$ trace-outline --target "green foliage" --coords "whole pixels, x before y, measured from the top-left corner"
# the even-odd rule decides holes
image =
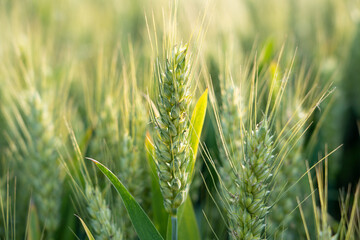
[[[89,240],[93,240],[95,239],[87,226],[83,220],[79,217],[78,217],[81,222],[82,225],[85,230],[87,236]]]
[[[119,194],[120,194],[126,208],[134,226],[140,239],[163,239],[159,233],[156,229],[151,221],[139,204],[138,204],[125,187],[115,175],[102,164],[94,160],[92,160],[103,173],[106,176],[116,189]]]
[[[184,203],[179,209],[178,215],[179,221],[179,239],[190,239],[199,240],[201,239],[197,222],[193,206],[190,198],[188,196]]]
[[[208,90],[205,90],[205,91],[199,99],[195,107],[191,118],[190,125],[190,145],[192,152],[192,156],[190,159],[189,167],[190,179],[192,179],[194,171],[195,164],[196,162],[197,152],[200,140],[201,133],[202,131],[206,113],[207,106]]]

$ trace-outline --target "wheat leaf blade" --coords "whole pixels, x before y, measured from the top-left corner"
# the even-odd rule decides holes
[[[190,144],[192,151],[192,158],[190,158],[191,163],[189,164],[190,172],[190,177],[191,175],[192,177],[195,164],[197,153],[199,143],[202,130],[206,113],[207,106],[208,90],[207,88],[199,99],[195,107],[191,118],[190,131]]]
[[[39,222],[38,214],[37,214],[35,205],[31,202],[30,204],[28,216],[27,226],[28,230],[27,237],[26,239],[29,240],[41,239],[41,232]]]
[[[200,240],[200,234],[197,222],[196,223],[196,218],[193,206],[190,198],[189,195],[182,206],[180,206],[178,215],[179,219],[179,239],[185,239]]]
[[[109,180],[116,189],[123,201],[128,213],[132,223],[140,239],[145,240],[151,239],[156,240],[164,240],[160,234],[157,230],[154,225],[141,207],[136,201],[126,188],[116,176],[106,167],[102,164],[95,160],[90,158],[87,159],[92,160],[101,171]]]

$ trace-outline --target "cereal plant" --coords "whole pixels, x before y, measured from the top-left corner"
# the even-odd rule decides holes
[[[360,0],[266,0],[182,0],[125,1],[69,0],[0,0],[0,240],[69,239],[157,240],[264,239],[321,239],[355,240],[360,238],[359,212],[360,126],[359,32]]]

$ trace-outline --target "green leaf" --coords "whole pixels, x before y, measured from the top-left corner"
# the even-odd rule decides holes
[[[126,188],[116,176],[107,168],[102,164],[95,160],[88,157],[89,160],[93,161],[96,165],[110,181],[117,191],[121,197],[128,213],[130,217],[132,223],[137,233],[139,238],[143,240],[150,240],[148,239],[157,240],[164,240],[160,234],[155,227],[149,218],[141,207],[136,201]]]
[[[190,131],[190,146],[192,150],[193,154],[192,158],[189,160],[191,161],[189,165],[190,180],[190,182],[192,177],[196,159],[198,147],[202,130],[206,113],[207,103],[208,93],[208,89],[205,90],[205,91],[199,99],[196,105],[191,118]]]
[[[200,234],[193,207],[190,197],[188,196],[183,204],[179,207],[177,215],[178,221],[178,239],[181,240],[200,240]],[[171,220],[171,216],[168,216],[167,223],[168,221],[166,240],[171,240],[172,232]]]
[[[172,228],[171,217],[169,214],[167,221],[167,227],[166,240],[171,240],[172,236]]]
[[[84,229],[89,240],[95,240],[95,239],[92,234],[90,230],[89,229],[86,224],[79,216],[75,215],[81,222],[82,225]]]
[[[182,239],[187,240],[191,239],[192,240],[200,240],[200,234],[195,214],[191,200],[189,196],[188,196],[183,204],[179,207],[178,214],[179,223],[178,224],[179,230],[178,228],[179,239],[182,240]]]
[[[259,59],[258,65],[259,65],[258,71],[260,74],[264,68],[264,66],[267,66],[273,58],[274,52],[274,39],[270,38],[268,39],[267,39],[263,46],[260,54]]]
[[[67,228],[66,229],[62,228],[57,228],[59,229],[55,232],[55,236],[59,239],[64,239],[68,240],[77,239],[75,234],[74,233],[71,229],[76,229],[77,221],[77,219],[73,217],[74,210],[75,212],[73,205],[73,199],[69,198],[64,198],[66,199],[62,199],[61,210],[61,214],[59,226],[67,226]],[[68,194],[72,191],[71,188],[70,184],[65,184],[63,187],[63,192]],[[73,180],[71,180],[69,175],[68,174],[64,182],[69,182]]]
[[[27,231],[27,240],[32,240],[41,239],[41,233],[39,221],[38,216],[35,205],[31,202],[30,205],[28,214]]]

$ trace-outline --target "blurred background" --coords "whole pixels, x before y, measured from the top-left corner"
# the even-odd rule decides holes
[[[235,74],[257,58],[260,67],[270,65],[281,55],[285,66],[294,59],[290,77],[297,78],[299,72],[316,83],[318,90],[329,85],[332,93],[316,110],[309,121],[310,126],[305,135],[306,159],[313,165],[324,153],[326,147],[329,152],[341,145],[339,149],[329,157],[329,212],[334,219],[340,219],[338,191],[356,185],[360,177],[360,0],[354,0],[220,0],[185,0],[178,3],[177,14],[177,38],[185,42],[192,37],[196,42],[193,47],[197,64],[195,68],[198,93],[206,87],[205,75],[211,79],[216,94],[220,96],[221,88],[221,78],[230,67]],[[145,95],[152,86],[153,65],[156,54],[155,43],[167,30],[164,22],[168,21],[170,0],[60,0],[56,1],[40,0],[0,0],[0,104],[2,109],[13,108],[22,104],[13,100],[30,85],[37,90],[54,114],[55,130],[62,139],[68,139],[68,132],[64,119],[69,122],[79,143],[88,136],[90,130],[95,128],[103,106],[99,99],[105,99],[106,92],[119,87],[120,97],[128,87],[122,81],[126,79],[135,86],[140,95]],[[12,119],[18,119],[16,113],[7,114],[5,109],[0,117],[1,188],[5,189],[6,179],[19,175],[8,153],[13,147],[9,142],[11,137],[7,130],[12,124]],[[60,225],[65,225],[73,215],[66,217],[67,213],[75,212],[72,182],[65,170],[60,173],[64,200],[62,210],[71,205],[70,209],[61,211]],[[216,139],[216,124],[208,113],[202,139],[213,158],[218,160],[219,154]],[[200,187],[194,197],[194,205],[201,216],[202,200],[208,194],[200,179]],[[73,235],[68,228],[58,228],[60,239],[71,239]],[[81,236],[81,228],[75,219],[71,221],[71,229]],[[26,210],[29,204],[18,203],[17,211]],[[207,168],[203,165],[198,167],[207,180]],[[88,157],[91,151],[87,148],[83,154]],[[69,142],[60,147],[69,148]],[[18,202],[22,201],[20,193]]]

